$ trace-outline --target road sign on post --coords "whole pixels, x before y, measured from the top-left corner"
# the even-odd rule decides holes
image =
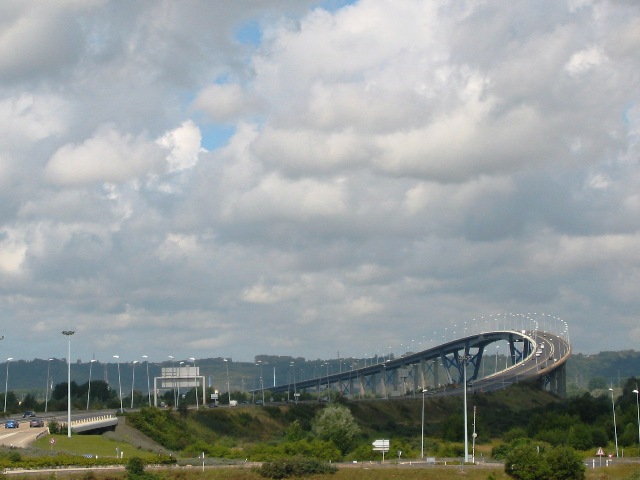
[[[379,439],[381,440],[377,440],[372,443],[373,447],[373,451],[381,451],[383,456],[382,459],[383,463],[384,461],[384,454],[389,451],[389,445],[390,443],[388,439]]]

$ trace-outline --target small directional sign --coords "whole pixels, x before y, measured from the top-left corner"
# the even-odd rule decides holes
[[[374,448],[372,449],[375,451],[379,451],[388,452],[389,450],[389,443],[390,443],[388,439],[382,439],[378,440],[375,440],[372,444]]]

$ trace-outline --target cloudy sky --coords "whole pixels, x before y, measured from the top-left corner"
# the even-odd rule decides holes
[[[72,358],[108,360],[116,353],[124,360],[225,356],[248,362],[261,353],[330,358],[400,350],[471,324],[474,318],[508,312],[544,312],[568,321],[575,352],[634,349],[640,345],[640,4],[634,0],[459,1],[437,0],[260,0],[145,1],[69,0],[52,2],[1,0],[0,35],[0,316],[0,358],[65,357],[67,344],[60,330],[75,329]]]

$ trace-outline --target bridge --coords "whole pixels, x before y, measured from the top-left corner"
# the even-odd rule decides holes
[[[296,400],[300,392],[315,393],[319,399],[330,400],[332,391],[350,398],[376,397],[380,398],[399,397],[427,391],[432,395],[462,394],[465,381],[468,389],[478,392],[487,392],[506,388],[513,383],[522,382],[533,383],[562,397],[566,396],[566,363],[571,353],[567,322],[547,314],[529,314],[504,314],[475,320],[462,329],[464,335],[418,352],[407,352],[396,358],[376,358],[370,365],[301,381],[268,387],[268,391],[274,393],[291,392]],[[502,345],[506,348],[505,360],[499,362],[498,348]],[[255,395],[264,394],[264,387],[252,391]]]
[[[111,414],[104,414],[106,415],[101,415],[83,418],[75,419],[71,421],[71,432],[76,434],[87,433],[96,434],[111,430],[114,430],[118,423],[118,417]],[[67,432],[67,422],[60,422],[60,431]]]

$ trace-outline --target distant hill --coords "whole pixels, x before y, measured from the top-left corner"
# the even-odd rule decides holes
[[[607,351],[592,355],[578,354],[572,355],[567,365],[567,381],[569,392],[576,392],[613,387],[621,388],[627,379],[632,377],[640,378],[640,352],[632,350],[625,350],[621,351]]]

